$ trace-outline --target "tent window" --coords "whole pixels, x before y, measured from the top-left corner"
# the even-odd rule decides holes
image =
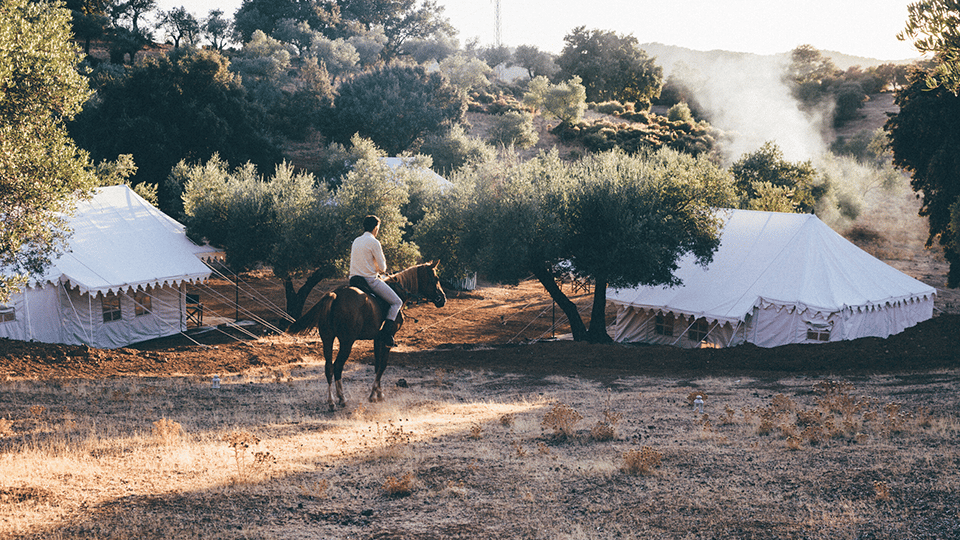
[[[655,333],[659,335],[668,336],[673,336],[674,317],[671,315],[663,315],[661,314],[656,316],[655,327]]]
[[[830,336],[832,328],[832,324],[822,324],[807,322],[807,341],[813,341],[826,342],[830,341]]]
[[[692,341],[699,342],[706,338],[709,328],[709,324],[705,318],[700,318],[695,321],[688,331],[688,339]]]
[[[150,314],[152,310],[152,297],[147,294],[146,292],[141,290],[136,292],[134,295],[135,316],[140,316]]]
[[[16,320],[16,314],[14,306],[6,306],[0,305],[0,323],[11,322]]]
[[[119,320],[122,318],[120,303],[120,297],[116,294],[111,292],[101,296],[102,310],[104,322],[109,322]]]

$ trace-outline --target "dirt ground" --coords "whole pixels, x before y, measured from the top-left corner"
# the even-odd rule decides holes
[[[663,346],[577,343],[561,337],[569,330],[562,315],[536,281],[526,281],[515,287],[482,285],[472,292],[449,292],[447,304],[440,310],[429,304],[407,306],[407,322],[398,335],[401,344],[391,353],[391,365],[445,369],[473,369],[525,373],[536,376],[573,375],[604,381],[624,376],[694,373],[701,375],[850,374],[922,370],[960,366],[956,340],[960,333],[960,318],[952,291],[944,291],[938,302],[939,315],[896,336],[811,345],[792,345],[768,349],[747,345],[729,349],[685,350]],[[282,287],[265,273],[244,275],[240,295],[241,319],[259,319],[265,324],[244,324],[241,332],[222,324],[218,326],[191,327],[186,334],[159,339],[116,350],[0,340],[0,378],[36,378],[45,379],[102,378],[133,375],[222,374],[322,358],[322,344],[317,336],[298,338],[274,333],[266,327],[282,325],[275,308],[252,296],[253,291],[282,306]],[[235,307],[216,301],[217,294],[232,299],[237,293],[229,282],[215,279],[198,289],[206,305],[206,319],[235,316]],[[356,346],[350,362],[372,363],[372,353],[367,342]],[[592,296],[580,290],[573,298],[587,317]],[[323,282],[308,302],[308,307],[320,293],[335,285]],[[922,273],[931,271],[931,264],[911,262]],[[608,308],[608,323],[613,320],[613,310]],[[917,277],[937,277],[936,273]]]

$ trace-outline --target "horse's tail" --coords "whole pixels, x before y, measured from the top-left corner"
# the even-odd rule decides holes
[[[330,308],[337,294],[331,292],[325,295],[305,314],[301,316],[287,329],[287,333],[294,335],[302,335],[308,333],[314,329],[318,329],[324,316],[329,316]]]

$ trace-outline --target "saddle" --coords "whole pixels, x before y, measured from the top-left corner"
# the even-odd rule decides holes
[[[389,303],[374,292],[369,285],[365,278],[361,276],[352,276],[349,280],[349,286],[356,288],[373,298],[379,305],[383,313],[386,313],[389,309]]]

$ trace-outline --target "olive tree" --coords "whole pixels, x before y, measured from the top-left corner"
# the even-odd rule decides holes
[[[536,111],[541,111],[545,114],[555,117],[565,124],[575,124],[581,120],[586,110],[586,91],[579,77],[575,76],[568,81],[555,84],[551,84],[545,76],[537,76],[528,83],[528,89],[523,98],[524,105]]]
[[[928,84],[928,73],[916,72],[909,85],[899,91],[895,100],[900,110],[887,121],[884,128],[889,133],[894,165],[910,173],[912,187],[921,201],[920,215],[928,218],[928,246],[937,240],[944,248],[944,256],[950,264],[947,285],[952,288],[960,287],[960,239],[955,228],[951,228],[951,208],[960,198],[960,157],[956,154],[960,142],[960,97],[940,83],[931,88]]]
[[[915,47],[921,54],[934,53],[935,67],[925,76],[924,81],[928,88],[934,88],[942,86],[955,95],[960,94],[960,28],[957,23],[960,18],[960,3],[955,0],[922,0],[907,5],[908,17],[905,28],[897,37],[903,41],[912,40]]]
[[[659,96],[663,77],[662,68],[640,48],[636,38],[631,35],[623,36],[611,31],[589,30],[580,25],[564,37],[565,45],[555,63],[560,67],[559,78],[565,80],[575,76],[580,77],[585,88],[587,100],[597,102],[615,100],[623,102],[636,102],[638,110],[649,107],[651,100]]]
[[[338,142],[345,143],[356,134],[371,140],[390,155],[397,155],[406,150],[427,134],[451,127],[462,122],[466,112],[466,101],[464,93],[453,86],[445,76],[436,72],[428,73],[423,67],[394,64],[351,77],[339,86],[333,112],[334,120],[328,134]]]
[[[756,210],[779,211],[789,207],[798,212],[810,212],[827,192],[829,187],[810,161],[793,163],[786,160],[782,151],[776,143],[768,140],[759,150],[744,155],[730,167],[741,199],[741,207]]]
[[[179,215],[181,187],[165,181],[172,167],[182,160],[194,163],[207,160],[215,153],[233,166],[251,161],[262,169],[271,169],[281,161],[278,140],[266,127],[264,108],[250,100],[238,77],[229,71],[227,59],[214,51],[182,47],[165,56],[148,59],[130,70],[128,75],[112,81],[99,91],[96,104],[85,109],[71,126],[71,135],[97,160],[111,160],[122,154],[132,154],[138,168],[133,184],[147,182],[161,186],[160,198],[161,209],[172,215]]]
[[[69,233],[65,216],[71,212],[79,197],[88,192],[96,182],[88,158],[68,136],[65,123],[78,113],[90,94],[86,81],[79,74],[76,67],[80,56],[72,41],[70,11],[58,5],[24,0],[8,0],[0,5],[0,150],[0,303],[4,303],[32,275],[40,275],[65,245]]]

